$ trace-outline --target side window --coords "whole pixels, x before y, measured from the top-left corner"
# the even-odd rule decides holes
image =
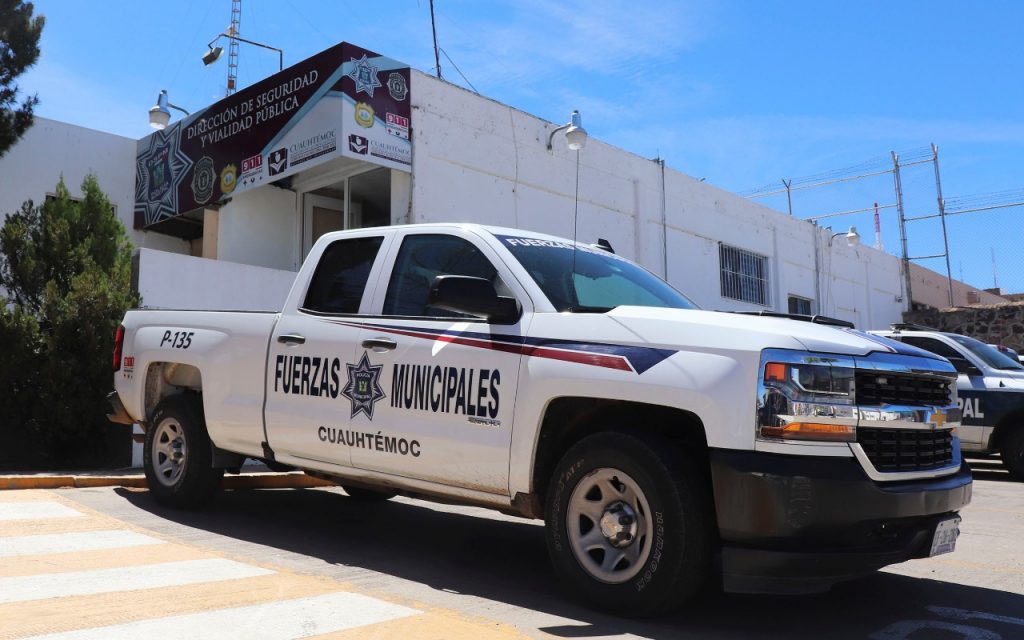
[[[435,277],[439,275],[460,275],[484,278],[492,281],[500,291],[502,285],[497,282],[497,271],[487,258],[471,243],[461,238],[447,235],[424,234],[406,236],[397,256],[383,306],[383,314],[395,316],[444,317],[464,317],[460,314],[431,308],[427,304],[429,289]]]
[[[315,271],[303,305],[304,309],[317,312],[351,314],[357,313],[372,266],[384,238],[376,236],[335,241],[326,248]]]
[[[914,346],[947,358],[963,358],[964,356],[953,348],[940,341],[933,338],[914,336],[904,336],[900,339],[905,343]]]

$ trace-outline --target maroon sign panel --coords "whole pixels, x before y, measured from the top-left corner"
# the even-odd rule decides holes
[[[270,183],[343,155],[409,172],[411,164],[410,94],[410,68],[404,64],[348,43],[340,43],[138,141],[136,163],[135,228],[147,227],[228,198],[235,194]]]

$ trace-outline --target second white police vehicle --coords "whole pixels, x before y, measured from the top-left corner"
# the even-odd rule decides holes
[[[117,340],[113,420],[140,423],[146,430],[144,460],[151,493],[162,504],[191,508],[208,500],[224,474],[251,458],[333,480],[355,500],[386,499],[396,494],[476,505],[545,520],[548,554],[568,590],[598,607],[635,614],[673,607],[717,579],[731,592],[810,593],[892,563],[953,551],[961,509],[971,498],[971,474],[961,459],[955,370],[945,359],[899,342],[819,322],[704,311],[658,277],[607,250],[537,233],[464,224],[385,227],[327,234],[316,242],[280,313],[129,310]]]
[[[932,352],[949,359],[958,372],[957,386],[960,406],[962,410],[961,425],[958,431],[964,451],[980,454],[999,454],[1003,464],[1015,480],[1024,481],[1024,366],[1009,353],[970,337],[912,324],[896,324],[888,331],[873,332]]]

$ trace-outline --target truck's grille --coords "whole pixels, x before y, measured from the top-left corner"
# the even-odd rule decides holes
[[[896,374],[874,371],[857,371],[855,379],[856,387],[856,404],[863,406],[898,405],[921,406],[949,406],[951,402],[951,382],[941,379],[903,374]]]
[[[951,465],[953,460],[952,429],[935,430],[868,428],[857,428],[857,440],[876,469],[882,472],[926,471]]]

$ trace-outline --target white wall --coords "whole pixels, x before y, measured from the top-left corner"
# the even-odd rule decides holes
[[[765,308],[721,297],[718,251],[719,242],[769,257],[772,265],[771,284],[772,310],[787,311],[789,294],[818,301],[817,312],[852,321],[860,328],[880,328],[899,320],[904,307],[899,259],[865,246],[849,248],[841,235],[829,244],[831,231],[767,208],[666,167],[664,174],[665,227],[662,223],[662,169],[660,164],[590,138],[579,154],[578,238],[591,243],[600,237],[608,239],[619,253],[664,276],[667,246],[668,280],[706,309],[756,310]],[[545,148],[553,124],[415,71],[412,82],[414,148],[411,222],[469,221],[522,228],[572,237],[577,153],[568,150],[561,133],[555,136],[552,152]]]
[[[301,265],[301,233],[296,193],[268,185],[236,196],[219,210],[219,221],[217,259],[226,261],[292,271],[297,271]]]
[[[189,243],[170,236],[133,229],[133,218],[136,141],[131,139],[36,116],[33,127],[0,159],[0,220],[21,207],[24,201],[31,199],[36,205],[41,204],[47,194],[54,194],[56,186],[62,175],[72,197],[82,197],[80,185],[88,173],[95,174],[101,188],[115,206],[117,213],[135,246],[155,248],[182,253],[188,253]]]
[[[641,157],[591,138],[579,155],[578,237],[586,242],[606,237],[618,251],[672,282],[706,309],[755,310],[764,308],[720,296],[718,242],[770,257],[772,310],[785,311],[790,294],[816,301],[815,311],[855,322],[860,328],[879,328],[899,320],[905,305],[899,259],[866,246],[848,248],[842,235],[829,244],[832,231],[769,209]],[[415,71],[412,80],[414,152],[412,175],[392,172],[392,222],[472,221],[572,236],[577,154],[567,149],[559,133],[550,152],[545,145],[554,124]],[[210,280],[211,270],[147,255],[142,277],[144,303],[167,307],[276,309],[301,261],[301,218],[295,192],[268,186],[236,196],[219,210],[217,263],[229,263]],[[188,243],[162,234],[132,230],[136,141],[39,117],[35,126],[0,161],[0,213],[15,211],[28,197],[40,202],[62,175],[73,196],[87,172],[95,173],[137,246],[187,253]],[[914,301],[945,307],[945,278],[934,272],[912,264]],[[184,268],[197,290],[185,299],[179,282],[169,286],[166,276]],[[250,271],[242,265],[267,267],[275,283],[266,297],[258,285],[261,271]],[[966,303],[967,284],[954,283],[958,305]],[[981,302],[998,301],[998,297],[980,291]]]
[[[139,288],[143,308],[220,310],[281,311],[296,274],[289,270],[281,270],[188,256],[150,249],[140,249],[139,254]]]
[[[949,292],[946,276],[912,263],[910,272],[912,277],[911,287],[914,301],[937,308],[949,308]],[[995,304],[1007,302],[1007,299],[961,282],[954,279],[953,284],[954,306],[965,306],[969,304]]]

